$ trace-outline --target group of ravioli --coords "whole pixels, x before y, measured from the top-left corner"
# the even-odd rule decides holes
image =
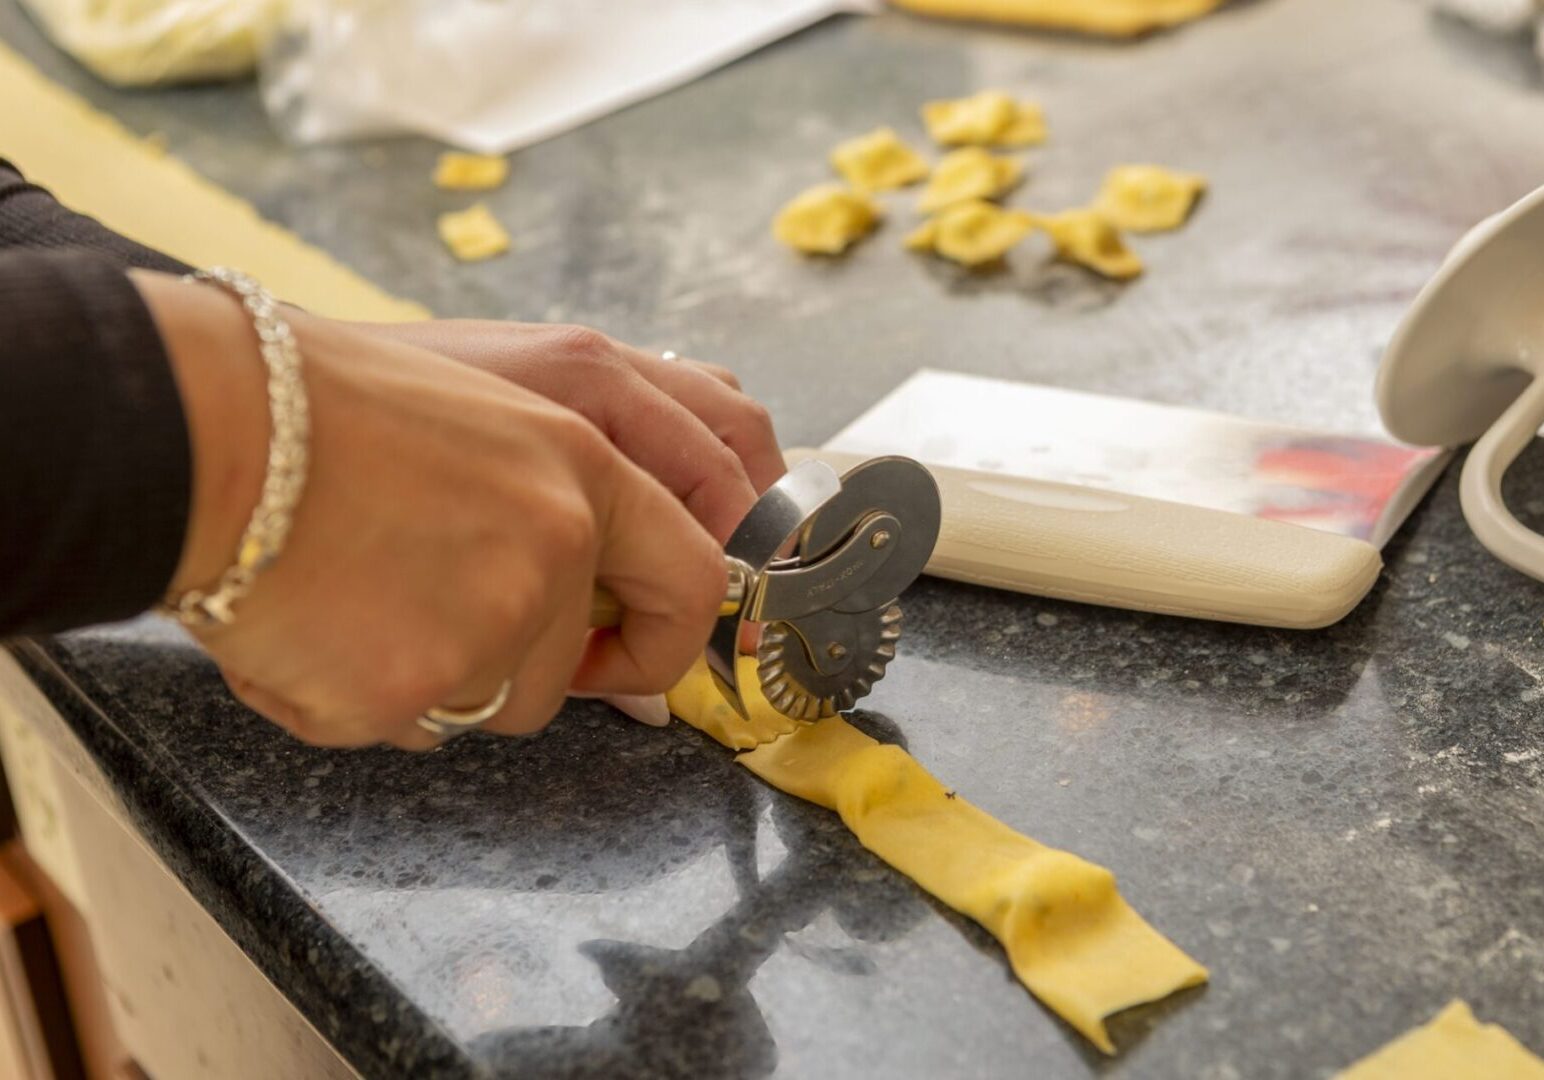
[[[1205,177],[1149,164],[1118,165],[1110,170],[1090,204],[1047,214],[1004,207],[998,202],[1021,182],[1026,171],[1022,159],[993,151],[1021,149],[1045,142],[1048,129],[1040,106],[988,89],[966,98],[928,102],[921,107],[921,119],[932,139],[949,150],[933,164],[887,126],[844,141],[832,150],[829,161],[844,181],[821,184],[802,192],[782,208],[773,222],[773,235],[783,244],[805,253],[837,255],[874,230],[885,214],[875,195],[924,182],[916,207],[925,217],[905,238],[904,247],[973,267],[994,263],[1036,229],[1046,232],[1059,257],[1112,279],[1127,280],[1142,273],[1142,259],[1126,245],[1124,233],[1174,230],[1185,222],[1206,187]]]

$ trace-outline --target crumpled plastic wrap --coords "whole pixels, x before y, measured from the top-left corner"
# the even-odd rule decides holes
[[[21,0],[58,44],[109,83],[140,85],[233,77],[260,71],[264,103],[281,134],[300,144],[401,133],[421,134],[483,153],[503,153],[555,135],[688,81],[837,12],[873,10],[879,0]]]
[[[21,0],[22,6],[31,13],[54,42],[105,81],[119,85],[138,86],[239,77],[250,74],[288,6],[304,0]]]
[[[295,0],[285,32],[277,37],[262,63],[263,99],[282,134],[301,144],[403,132],[424,135],[486,154],[504,153],[557,134],[684,83],[837,12],[872,10],[876,0]]]

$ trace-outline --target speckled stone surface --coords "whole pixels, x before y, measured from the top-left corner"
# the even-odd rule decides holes
[[[519,743],[472,736],[430,756],[304,748],[231,702],[211,668],[173,631],[149,620],[16,648],[118,791],[148,839],[237,942],[358,1069],[370,1076],[1128,1076],[1209,1078],[1326,1076],[1461,997],[1544,1054],[1544,589],[1486,557],[1462,523],[1451,473],[1390,548],[1386,578],[1347,621],[1325,632],[1294,634],[1135,615],[927,581],[909,593],[906,650],[859,719],[1015,828],[1114,868],[1135,908],[1214,971],[1212,984],[1116,1019],[1120,1058],[1107,1063],[1017,986],[993,940],[863,853],[831,814],[769,790],[690,729],[643,730],[592,704],[572,704],[546,735]],[[0,34],[137,130],[165,132],[173,152],[383,283],[447,313],[573,320],[729,364],[771,405],[787,443],[819,441],[924,363],[1361,430],[1372,428],[1371,373],[1399,313],[1464,227],[1544,180],[1544,94],[1526,41],[1492,42],[1401,0],[1253,0],[1175,35],[1125,47],[884,17],[831,22],[683,90],[516,156],[511,183],[488,200],[513,231],[515,254],[474,268],[453,264],[432,238],[433,214],[462,201],[428,187],[434,148],[417,141],[293,152],[272,139],[246,89],[115,94],[70,69],[3,0]],[[1151,272],[1129,288],[1102,284],[1026,250],[1007,272],[970,277],[899,252],[907,209],[844,262],[803,262],[773,247],[765,225],[781,199],[824,176],[823,153],[837,138],[886,121],[915,136],[919,100],[1002,84],[1041,98],[1054,131],[1016,205],[1052,208],[1082,199],[1110,163],[1149,159],[1209,173],[1215,187],[1184,232],[1138,241]],[[1515,503],[1544,525],[1544,453],[1533,449],[1508,483]]]

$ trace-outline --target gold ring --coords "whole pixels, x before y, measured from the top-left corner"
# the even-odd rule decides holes
[[[432,707],[416,720],[420,727],[441,738],[463,733],[477,728],[498,714],[508,701],[512,687],[512,680],[506,679],[492,699],[482,706],[469,709],[455,709],[444,707]]]

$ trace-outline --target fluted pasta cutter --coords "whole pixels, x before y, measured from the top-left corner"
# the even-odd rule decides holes
[[[730,586],[707,648],[707,661],[727,699],[742,713],[739,657],[747,623],[759,627],[756,670],[761,690],[775,709],[794,718],[815,719],[852,708],[885,673],[901,633],[900,593],[921,574],[933,552],[942,520],[939,490],[927,468],[912,459],[892,455],[864,461],[840,476],[826,463],[811,459],[795,466],[761,496],[725,544]],[[612,625],[617,617],[614,599],[598,591],[591,625]]]

